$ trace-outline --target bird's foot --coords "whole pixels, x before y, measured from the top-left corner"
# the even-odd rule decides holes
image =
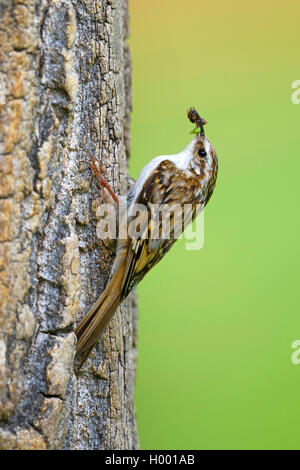
[[[89,166],[95,176],[97,177],[101,191],[102,198],[103,200],[105,199],[105,195],[104,188],[107,190],[113,199],[118,205],[119,201],[117,197],[107,181],[106,180],[103,175],[103,167],[99,162],[99,161],[92,156],[89,152],[85,150],[88,155],[89,155],[91,162]]]

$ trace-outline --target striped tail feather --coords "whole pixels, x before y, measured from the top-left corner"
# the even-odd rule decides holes
[[[89,354],[94,345],[102,334],[117,308],[120,302],[121,294],[122,275],[123,273],[118,270],[112,277],[104,291],[78,326],[76,330],[77,344],[76,357],[80,359],[80,368]]]

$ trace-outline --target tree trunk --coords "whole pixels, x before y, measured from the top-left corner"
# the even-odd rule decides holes
[[[129,147],[130,63],[128,47],[125,41],[128,31],[128,8],[126,0],[2,0],[0,7],[1,24],[0,29],[1,58],[0,75],[0,151],[0,309],[1,315],[0,338],[0,449],[133,449],[138,447],[133,400],[136,356],[136,306],[134,293],[120,307],[106,332],[77,376],[73,369],[75,349],[75,323],[85,314],[104,288],[108,279],[114,255],[115,242],[100,241],[96,235],[96,210],[101,201],[98,183],[90,171],[87,150],[102,162],[105,176],[117,194],[127,192],[127,160]]]

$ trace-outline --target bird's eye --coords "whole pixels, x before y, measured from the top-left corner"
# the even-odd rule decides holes
[[[206,157],[207,154],[205,150],[203,149],[199,149],[198,151],[198,155],[201,157]]]

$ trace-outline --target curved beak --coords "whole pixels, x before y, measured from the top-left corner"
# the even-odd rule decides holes
[[[202,137],[204,137],[205,136],[204,127],[203,127],[206,123],[207,121],[204,119],[200,118],[199,124],[200,130],[201,128],[200,135]]]

